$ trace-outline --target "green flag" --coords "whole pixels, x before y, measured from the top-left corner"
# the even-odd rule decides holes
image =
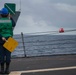
[[[5,2],[4,7],[7,8],[10,14],[15,15],[16,9],[16,4],[12,3],[6,3]]]

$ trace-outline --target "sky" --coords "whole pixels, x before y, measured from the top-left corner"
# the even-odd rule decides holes
[[[16,5],[16,11],[21,10],[21,13],[19,17],[18,21],[14,30],[14,34],[20,34],[22,32],[26,34],[27,33],[33,33],[40,32],[55,31],[59,31],[60,28],[64,28],[64,30],[72,29],[76,29],[76,0],[0,0],[0,10],[4,5],[4,3],[15,3]],[[76,34],[76,31],[73,32],[65,33],[62,34]],[[21,2],[21,6],[20,4]]]

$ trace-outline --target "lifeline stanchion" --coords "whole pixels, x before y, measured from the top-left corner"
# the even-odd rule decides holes
[[[21,31],[22,40],[24,52],[24,56],[26,57],[25,47],[24,43],[24,39],[23,34]]]

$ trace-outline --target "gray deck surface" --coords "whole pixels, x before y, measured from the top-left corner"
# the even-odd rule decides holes
[[[76,55],[63,55],[59,56],[52,56],[38,57],[23,58],[16,58],[11,60],[10,73],[15,71],[19,71],[17,72],[21,71],[37,70],[42,69],[40,70],[49,69],[60,68],[71,67],[75,67],[75,68],[71,69],[68,68],[66,71],[66,69],[62,70],[57,70],[49,71],[45,71],[39,72],[41,71],[37,72],[32,72],[24,73],[20,72],[22,73],[19,75],[76,75],[76,61]]]

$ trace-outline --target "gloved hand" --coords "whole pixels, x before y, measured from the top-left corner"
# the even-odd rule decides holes
[[[3,42],[4,41],[7,41],[5,37],[2,37]]]

